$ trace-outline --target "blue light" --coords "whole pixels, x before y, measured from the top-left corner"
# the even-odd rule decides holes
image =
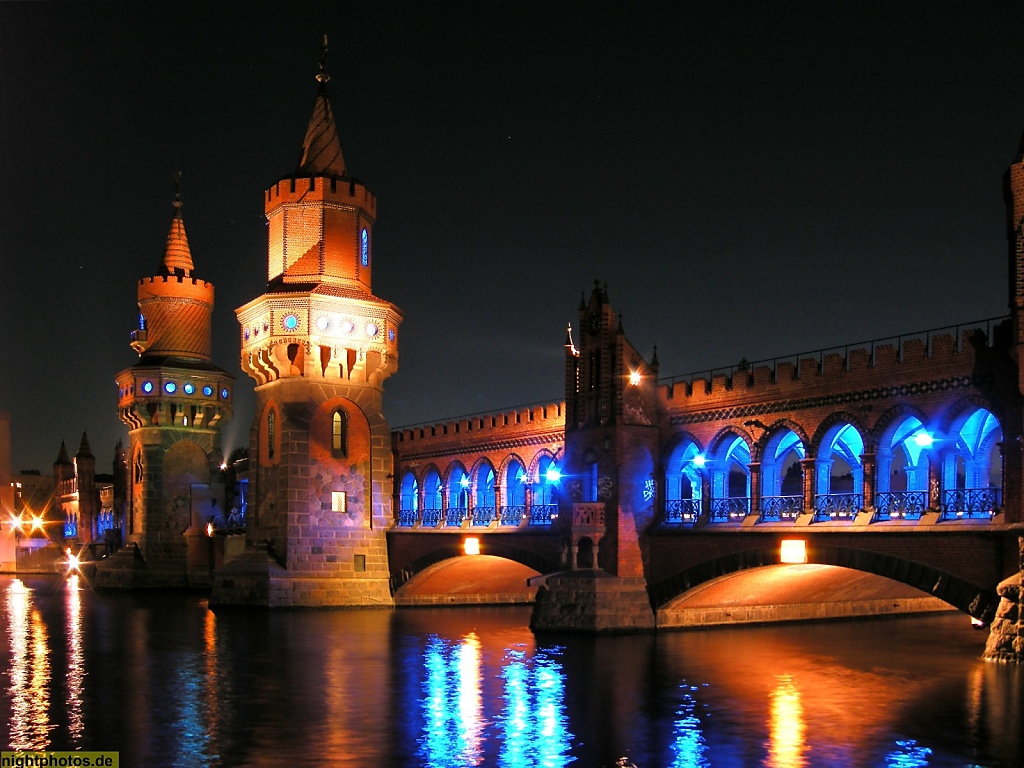
[[[284,317],[283,321],[283,325],[285,329],[291,331],[296,329],[299,323],[297,315],[293,314],[289,314]]]
[[[173,382],[166,382],[164,385],[164,389],[167,394],[172,394],[177,390],[177,385]]]
[[[209,385],[205,385],[202,390],[204,395],[208,397],[213,395],[213,388]]]
[[[183,390],[186,395],[190,395],[194,394],[195,389],[194,385],[190,382],[183,385]]]
[[[222,399],[227,399],[229,395],[229,390],[226,388],[222,388],[220,393]]]
[[[706,462],[706,457],[702,454],[697,454],[693,459],[693,464],[697,467],[701,467],[705,466]]]
[[[546,480],[550,483],[556,483],[560,480],[561,476],[560,470],[556,466],[552,464],[545,472],[545,476]]]
[[[926,431],[922,430],[913,437],[915,444],[923,448],[931,446],[934,442],[934,437]]]
[[[364,268],[368,266],[369,254],[368,232],[364,227],[361,232],[361,244],[360,248],[361,260],[361,264]]]
[[[142,391],[146,394],[152,393],[154,386],[153,382],[149,381],[145,381],[142,386]]]

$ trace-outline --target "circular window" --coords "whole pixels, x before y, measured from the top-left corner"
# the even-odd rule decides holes
[[[379,329],[376,324],[371,322],[367,324],[365,328],[365,332],[368,337],[375,337],[378,333]]]
[[[164,389],[167,394],[172,394],[177,390],[177,385],[173,382],[166,382],[164,385]]]
[[[282,320],[282,324],[285,329],[289,331],[293,331],[299,326],[299,319],[297,315],[293,314],[286,314]]]
[[[142,385],[142,389],[143,393],[148,394],[153,393],[154,385],[152,381],[145,381]]]
[[[195,386],[190,382],[183,385],[183,392],[187,395],[192,395],[195,391]]]
[[[213,388],[209,385],[205,385],[202,390],[204,395],[208,397],[213,395]]]
[[[354,329],[354,323],[350,320],[344,320],[341,325],[341,329],[343,333],[351,333]]]
[[[229,395],[229,392],[227,388],[223,388],[220,393],[222,399],[227,399]]]
[[[327,331],[331,325],[329,316],[323,315],[317,319],[316,323],[319,330],[323,331]]]

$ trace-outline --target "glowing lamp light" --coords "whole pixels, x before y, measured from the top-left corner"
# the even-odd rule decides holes
[[[920,431],[914,437],[914,441],[917,446],[925,448],[931,446],[934,442],[934,437],[926,431]]]
[[[34,515],[31,522],[31,527],[33,531],[39,531],[43,530],[43,525],[44,525],[42,517],[37,515]]]
[[[801,564],[807,562],[806,543],[804,540],[784,540],[781,542],[780,555],[780,562],[784,564]]]
[[[214,526],[211,520],[207,525],[206,531],[208,537],[214,537]]]
[[[467,555],[480,555],[480,542],[478,537],[467,537],[464,541],[464,553]]]
[[[79,557],[72,553],[71,549],[69,547],[66,551],[66,567],[69,572],[75,572],[80,570],[80,561]]]
[[[12,513],[10,516],[10,522],[12,530],[15,530],[21,533],[22,529],[23,521],[20,515],[16,515]]]
[[[971,626],[975,628],[975,629],[979,629],[984,628],[985,624],[981,619],[976,618],[972,616],[971,619]]]
[[[225,471],[228,467],[228,465],[226,461],[225,461],[221,463],[220,468],[221,471]]]
[[[638,386],[641,381],[641,375],[639,371],[631,371],[629,377],[629,382],[631,386]]]
[[[462,488],[467,488],[469,485],[469,481],[468,476],[464,475],[460,478],[459,483]]]
[[[693,464],[697,467],[703,467],[706,463],[706,457],[702,454],[698,454],[692,460]]]
[[[561,475],[560,470],[556,466],[552,466],[547,469],[545,473],[545,477],[548,482],[553,483],[560,481]]]

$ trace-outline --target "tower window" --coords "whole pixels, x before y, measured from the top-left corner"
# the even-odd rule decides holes
[[[345,457],[347,454],[347,440],[346,419],[341,411],[335,411],[332,416],[332,455],[335,457]]]
[[[342,491],[332,491],[332,512],[345,513],[347,509],[346,493]]]
[[[367,229],[363,228],[360,236],[361,240],[360,245],[360,256],[361,266],[368,267],[369,259],[369,242]]]
[[[268,458],[272,460],[275,456],[276,426],[276,411],[270,410],[267,416],[267,436]]]

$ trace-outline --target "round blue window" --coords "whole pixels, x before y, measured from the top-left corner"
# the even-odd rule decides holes
[[[166,382],[164,386],[165,393],[172,394],[177,390],[177,385],[173,382]]]
[[[209,385],[205,385],[202,390],[204,395],[208,397],[213,395],[213,388]]]
[[[142,385],[142,391],[146,394],[152,393],[154,386],[153,382],[149,381],[145,381]]]
[[[195,391],[195,386],[190,382],[183,385],[183,392],[187,395],[192,395]]]
[[[282,324],[285,329],[291,331],[296,329],[299,323],[298,315],[293,314],[287,314],[283,319]]]
[[[227,388],[223,388],[220,393],[222,399],[227,399],[229,394],[229,392]]]

